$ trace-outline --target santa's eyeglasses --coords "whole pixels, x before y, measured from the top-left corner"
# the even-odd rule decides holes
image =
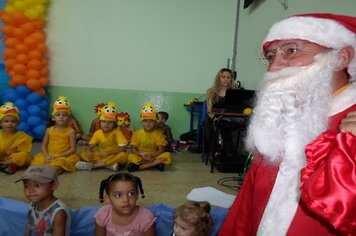
[[[288,42],[290,43],[286,43],[275,49],[271,50],[267,50],[264,52],[262,52],[260,58],[259,58],[262,63],[267,66],[273,62],[278,52],[280,52],[283,57],[283,58],[288,60],[293,58],[298,54],[299,48],[300,47],[304,45],[305,44],[293,42]]]

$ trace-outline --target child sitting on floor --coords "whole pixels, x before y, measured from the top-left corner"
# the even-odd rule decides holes
[[[28,220],[24,235],[64,235],[69,236],[70,232],[71,216],[69,208],[61,201],[54,196],[54,190],[58,189],[59,181],[58,183],[57,169],[50,166],[42,165],[30,166],[16,182],[23,180],[24,189],[24,193],[27,199],[31,202],[28,214]]]
[[[100,112],[102,108],[107,104],[104,103],[101,103],[97,104],[94,108],[94,110],[97,115],[97,117],[96,118],[92,120],[91,125],[89,131],[89,136],[92,137],[95,132],[96,131],[100,129],[101,129],[100,124]]]
[[[157,116],[156,129],[162,132],[166,139],[167,143],[167,144],[165,147],[165,151],[169,151],[170,152],[174,151],[175,147],[175,144],[172,135],[171,129],[166,123],[169,117],[169,115],[168,113],[164,111],[161,111],[157,113]]]
[[[75,167],[79,170],[87,170],[89,171],[96,168],[106,167],[115,171],[118,171],[120,165],[125,165],[127,160],[127,155],[126,151],[127,141],[121,132],[121,131],[116,129],[117,114],[115,104],[112,102],[108,102],[100,111],[100,123],[101,129],[97,130],[94,134],[90,140],[88,147],[80,153],[80,157],[82,161],[77,162]],[[98,150],[93,151],[96,146],[98,146]]]
[[[9,102],[0,107],[0,125],[2,128],[0,131],[0,171],[1,171],[7,174],[12,174],[16,173],[17,168],[25,166],[30,164],[31,160],[30,154],[32,147],[32,137],[21,131],[17,131],[16,127],[19,123],[19,110],[13,103]]]
[[[130,115],[126,112],[120,112],[118,115],[117,120],[118,128],[123,134],[129,143],[131,142],[132,136],[135,130],[134,129],[133,125],[131,124],[131,120]]]
[[[54,124],[50,123],[45,133],[41,146],[41,152],[36,155],[35,156],[30,165],[41,165],[46,164],[54,167],[58,169],[58,175],[64,171],[72,172],[76,171],[75,164],[80,160],[76,153],[76,143],[75,130],[70,126],[71,116],[71,105],[64,96],[60,96],[54,103],[51,118]]]
[[[141,179],[128,173],[119,173],[110,176],[101,182],[99,196],[100,194],[100,201],[103,202],[104,190],[106,194],[106,198],[110,204],[102,207],[96,212],[95,217],[96,224],[95,229],[95,236],[106,235],[136,235],[155,236],[155,222],[156,218],[154,216],[148,209],[136,205],[140,192],[143,198],[144,196]]]
[[[207,202],[197,202],[189,201],[176,209],[175,214],[174,231],[173,236],[209,236],[212,226],[212,220],[210,214],[210,204]]]
[[[171,152],[165,152],[163,148],[167,145],[164,135],[159,131],[155,129],[155,125],[157,118],[157,114],[156,109],[153,104],[149,101],[141,110],[141,122],[143,129],[135,131],[132,137],[131,144],[131,152],[128,157],[128,171],[135,171],[149,168],[156,167],[161,171],[164,171],[165,165],[171,163]]]

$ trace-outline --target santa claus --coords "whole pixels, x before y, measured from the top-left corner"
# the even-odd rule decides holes
[[[262,82],[262,87],[257,97],[257,101],[247,134],[246,147],[254,153],[253,162],[246,176],[242,187],[228,215],[220,232],[222,236],[243,235],[356,235],[356,139],[352,134],[339,132],[340,121],[349,113],[356,110],[356,83],[351,82],[356,79],[356,17],[329,14],[304,14],[288,18],[273,25],[263,43],[263,53],[261,59],[268,67]]]

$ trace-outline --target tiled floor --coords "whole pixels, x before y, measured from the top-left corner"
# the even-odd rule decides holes
[[[182,152],[173,154],[173,165],[167,166],[165,172],[160,172],[156,169],[134,172],[135,175],[139,176],[142,180],[146,198],[138,200],[141,205],[147,205],[161,203],[168,204],[175,207],[185,202],[189,192],[194,188],[210,186],[229,194],[235,194],[237,192],[228,188],[218,184],[218,180],[225,177],[232,177],[237,175],[234,173],[222,173],[218,172],[210,173],[210,166],[207,166],[201,161],[200,154],[194,154],[187,151],[180,151]],[[59,188],[55,193],[56,196],[64,201],[70,208],[75,208],[92,205],[99,205],[99,185],[101,180],[114,173],[111,169],[100,169],[89,172],[81,171],[73,173],[64,173],[59,178],[60,183]],[[25,201],[26,200],[23,194],[23,187],[21,182],[13,183],[24,172],[21,170],[11,176],[0,173],[0,196]],[[35,143],[33,150],[34,154],[39,151],[39,144]]]

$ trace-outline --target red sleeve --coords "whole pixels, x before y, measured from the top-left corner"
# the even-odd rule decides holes
[[[356,137],[348,133],[338,133],[326,132],[320,136],[306,147],[306,156],[307,162],[306,167],[302,170],[301,183],[301,200],[304,201],[308,208],[328,222],[337,230],[344,233],[354,235],[356,234],[356,166]]]
[[[245,236],[256,235],[259,223],[262,217],[264,209],[266,205],[270,195],[278,168],[269,166],[259,156],[255,156],[251,166],[244,180],[244,182],[229,212],[219,233],[220,236],[227,236],[225,235],[234,236]]]

